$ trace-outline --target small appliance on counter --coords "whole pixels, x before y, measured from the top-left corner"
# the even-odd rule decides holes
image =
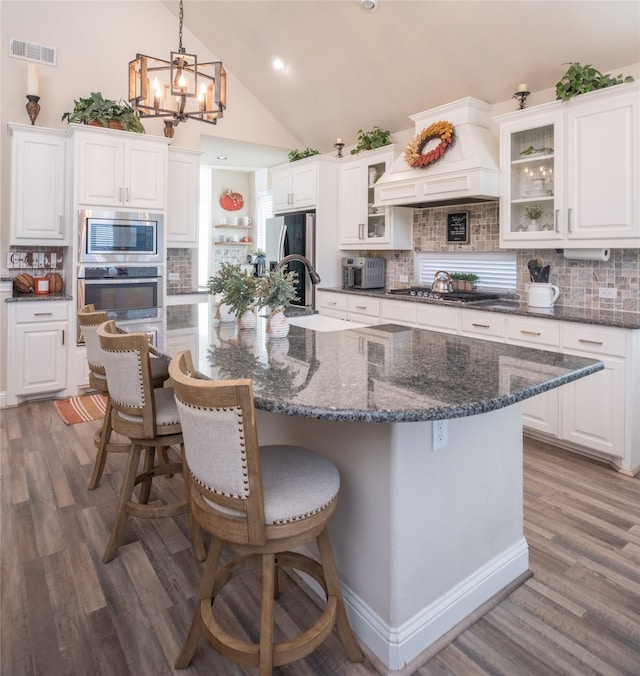
[[[380,257],[342,257],[342,274],[343,280],[342,284],[343,288],[358,288],[362,289],[385,288],[385,259]]]

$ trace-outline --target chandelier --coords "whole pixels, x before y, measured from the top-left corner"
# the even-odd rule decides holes
[[[214,124],[221,118],[226,107],[226,73],[220,61],[214,62],[199,63],[196,54],[187,54],[182,44],[183,20],[184,16],[183,1],[179,2],[179,38],[178,51],[172,51],[170,61],[144,55],[138,53],[133,61],[129,61],[129,102],[141,117],[152,117],[171,118],[165,121],[165,136],[173,136],[173,129],[177,124],[190,118]]]

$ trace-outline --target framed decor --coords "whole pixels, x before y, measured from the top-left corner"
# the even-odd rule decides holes
[[[470,240],[469,211],[463,211],[447,214],[447,242],[452,243],[469,244]]]

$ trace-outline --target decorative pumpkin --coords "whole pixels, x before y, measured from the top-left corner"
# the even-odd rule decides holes
[[[34,278],[27,273],[21,273],[16,276],[13,283],[15,288],[19,292],[23,293],[34,292]]]
[[[62,276],[56,272],[51,272],[45,276],[49,281],[49,293],[59,293],[62,291],[64,284]]]

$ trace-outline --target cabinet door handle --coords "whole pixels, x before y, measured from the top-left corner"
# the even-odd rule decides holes
[[[482,328],[490,328],[490,325],[476,323],[472,323],[472,326]]]
[[[65,331],[63,328],[62,333],[62,344],[64,347],[65,343]]]
[[[356,309],[362,310],[366,310],[367,308],[367,306],[355,305]]]
[[[603,341],[592,340],[588,339],[584,339],[580,338],[578,342],[588,344],[603,346]]]
[[[328,300],[327,305],[332,306],[333,306],[337,305],[337,302],[333,301],[329,301]]]
[[[50,316],[54,314],[51,312],[35,312],[34,315],[39,317]]]
[[[559,233],[559,209],[556,209],[555,212],[555,217],[554,221],[555,231],[557,233]]]
[[[129,190],[128,186],[125,190],[125,201],[128,202],[129,202]]]
[[[530,335],[540,336],[541,334],[542,333],[538,331],[524,330],[520,330],[520,332],[521,334]]]
[[[570,234],[572,231],[572,209],[568,207],[567,224],[567,229]]]
[[[365,238],[365,225],[364,223],[360,223],[359,226],[359,239],[364,240]]]
[[[121,186],[119,189],[119,202],[122,202],[123,200],[123,190]]]

